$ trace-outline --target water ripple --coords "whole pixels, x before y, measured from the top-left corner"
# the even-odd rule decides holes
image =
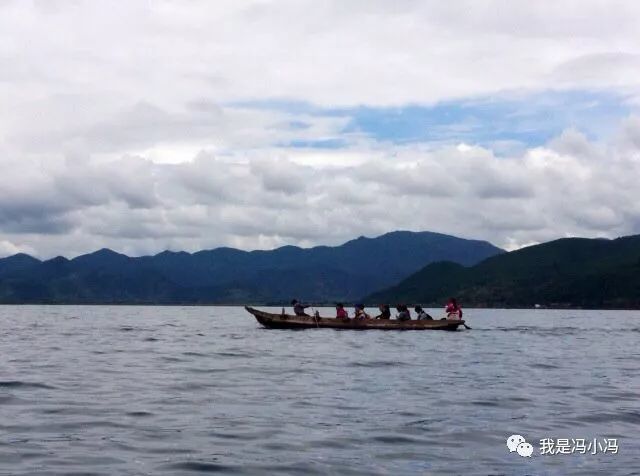
[[[55,389],[56,387],[52,385],[36,382],[21,381],[15,380],[8,381],[0,381],[0,388],[19,389]]]
[[[310,474],[369,475],[528,474],[561,475],[632,474],[640,448],[636,434],[640,424],[640,352],[636,351],[640,312],[467,310],[472,331],[395,333],[318,330],[273,332],[260,327],[242,308],[63,306],[0,306],[0,353],[4,357],[0,371],[0,474],[113,474],[124,475],[167,474]],[[619,438],[619,455],[520,458],[506,451],[505,438],[515,432],[534,442],[541,438]]]

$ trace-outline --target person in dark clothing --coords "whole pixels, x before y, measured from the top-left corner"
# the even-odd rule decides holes
[[[389,305],[385,304],[380,304],[379,306],[380,314],[375,318],[378,319],[391,319],[391,313]]]
[[[402,321],[412,320],[411,319],[411,317],[410,312],[407,306],[403,304],[400,304],[396,306],[396,310],[398,311],[397,318],[397,320]]]
[[[366,313],[364,304],[356,304],[355,307],[355,319],[363,320],[364,319],[370,319],[370,316]]]
[[[305,311],[306,308],[311,307],[308,305],[304,305],[296,300],[297,299],[295,299],[291,301],[291,305],[293,306],[294,314],[297,316],[309,316]]]
[[[433,317],[426,313],[420,305],[416,305],[414,309],[417,315],[417,320],[433,320]]]

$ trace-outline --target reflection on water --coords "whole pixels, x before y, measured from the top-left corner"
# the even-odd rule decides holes
[[[0,308],[0,474],[184,474],[212,472],[242,474],[631,474],[638,469],[640,414],[640,351],[637,346],[640,312],[466,310],[472,332],[408,332],[311,330],[303,331],[265,330],[240,308],[202,307],[88,307],[4,306]],[[542,438],[606,438],[619,438],[620,454],[540,456],[536,443]],[[507,452],[505,440],[510,434],[521,434],[536,447],[533,459]]]

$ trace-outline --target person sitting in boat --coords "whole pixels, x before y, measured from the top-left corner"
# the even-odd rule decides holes
[[[455,298],[451,297],[446,305],[445,312],[448,319],[462,319],[463,312],[461,308],[458,304]]]
[[[396,311],[397,309],[398,313],[396,317],[398,321],[404,321],[411,320],[411,315],[409,310],[407,306],[403,304],[400,304],[396,306]]]
[[[380,304],[378,307],[380,311],[380,314],[375,318],[378,319],[391,319],[391,313],[389,305],[385,304]]]
[[[433,320],[433,317],[426,313],[420,305],[416,305],[414,309],[417,315],[417,320]]]
[[[311,307],[308,305],[304,305],[295,299],[291,301],[291,305],[293,306],[294,314],[297,316],[309,316],[305,311],[306,308]]]
[[[365,308],[364,304],[356,304],[355,307],[355,318],[358,319],[370,319],[370,316],[365,312]]]
[[[341,302],[336,305],[336,318],[341,319],[347,319],[349,318],[348,313],[344,308],[344,306]]]

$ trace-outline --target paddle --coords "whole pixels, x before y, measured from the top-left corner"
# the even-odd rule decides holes
[[[465,323],[462,323],[462,324],[466,329],[471,330],[473,329]],[[445,317],[445,319],[448,319],[448,317]]]
[[[313,307],[311,307],[312,311],[312,316],[313,314],[314,321],[316,324],[317,328],[319,328],[318,320],[319,314],[318,310],[317,312]]]

